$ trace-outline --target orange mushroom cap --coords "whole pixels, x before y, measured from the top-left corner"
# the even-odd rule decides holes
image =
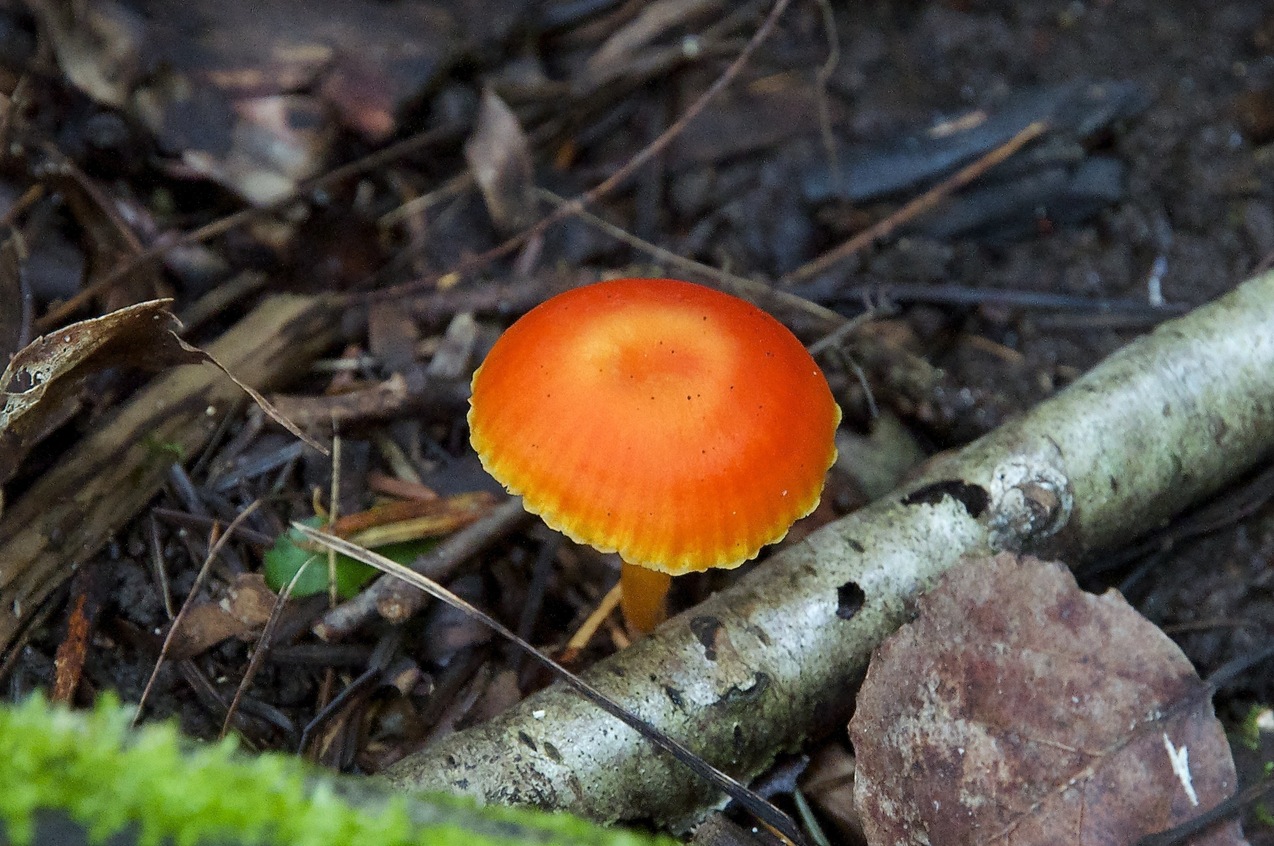
[[[841,416],[822,372],[797,338],[771,315],[738,298],[692,283],[662,279],[625,279],[585,286],[554,297],[527,313],[502,335],[474,376],[469,420],[471,440],[486,470],[556,530],[605,552],[618,552],[625,561],[676,575],[716,567],[734,567],[755,556],[761,547],[783,538],[791,524],[817,507],[827,470],[835,460],[834,435]]]

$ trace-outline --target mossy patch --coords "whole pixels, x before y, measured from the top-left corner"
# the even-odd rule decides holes
[[[496,846],[539,843],[651,846],[655,839],[615,829],[605,829],[575,818],[514,809],[481,809],[448,797],[422,798],[396,795],[374,780],[345,778],[319,771],[290,756],[279,754],[245,755],[233,740],[204,745],[183,738],[171,722],[129,731],[130,711],[105,698],[93,711],[73,712],[32,696],[19,705],[0,708],[0,821],[9,840],[21,846],[34,842],[36,812],[61,810],[88,831],[94,843],[131,827],[141,844],[156,846],[167,841],[180,846],[217,842],[319,846],[338,844]]]

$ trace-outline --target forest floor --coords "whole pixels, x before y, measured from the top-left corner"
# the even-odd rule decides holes
[[[165,467],[157,491],[103,532],[76,572],[50,576],[9,636],[3,664],[9,698],[47,687],[80,704],[108,689],[137,702],[150,680],[172,620],[220,532],[238,517],[146,697],[147,716],[175,716],[198,737],[218,734],[275,594],[257,575],[289,522],[329,510],[372,524],[417,519],[408,539],[443,538],[496,512],[503,495],[467,446],[467,380],[499,332],[534,304],[569,287],[614,276],[676,276],[756,297],[755,282],[791,296],[760,300],[809,344],[869,311],[861,337],[821,360],[853,436],[890,426],[889,482],[926,456],[963,445],[1050,396],[1140,333],[1225,293],[1274,261],[1274,12],[1265,0],[984,3],[962,2],[793,3],[733,79],[684,127],[674,126],[742,52],[772,3],[461,0],[98,4],[79,11],[45,0],[0,9],[0,91],[5,92],[0,204],[10,231],[0,264],[0,351],[9,357],[39,335],[149,299],[170,298],[187,342],[206,349],[274,292],[341,296],[336,314],[317,335],[285,340],[257,383],[285,414],[327,442],[339,424],[340,463],[308,449],[248,403],[217,408],[195,450]],[[324,591],[289,603],[238,704],[233,726],[255,748],[297,749],[332,766],[374,773],[421,744],[496,713],[549,681],[460,613],[433,605],[404,623],[332,612]],[[1178,643],[1202,676],[1274,639],[1274,485],[1258,471],[1192,514],[1071,565],[1088,591],[1114,587]],[[616,580],[617,560],[564,540],[533,520],[504,521],[446,572],[451,587],[555,655]],[[133,351],[71,375],[76,388],[0,467],[8,515],[41,490],[39,483],[143,388],[147,355]],[[1234,731],[1274,700],[1274,674],[1266,661],[1232,682],[1215,699],[1220,717]],[[870,501],[882,483],[838,463],[821,506],[788,542]],[[537,230],[531,224],[616,173],[657,140],[657,153],[577,213]],[[623,646],[625,635],[614,619],[572,661],[579,668]],[[673,602],[684,609],[735,575],[681,579]],[[844,731],[810,746],[814,767],[834,767],[849,751]],[[813,796],[816,811],[835,829],[837,796]],[[1248,815],[1250,841],[1274,844],[1274,831]],[[1274,753],[1235,751],[1249,776]],[[405,504],[392,520],[371,509],[388,497]],[[330,643],[311,633],[320,620],[342,630]]]

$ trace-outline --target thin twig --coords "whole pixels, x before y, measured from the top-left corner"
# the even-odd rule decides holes
[[[582,208],[574,213],[577,218],[618,240],[682,271],[700,275],[713,281],[723,290],[754,302],[775,311],[777,304],[812,319],[822,331],[834,332],[844,327],[847,322],[846,318],[834,311],[797,295],[774,288],[767,283],[740,276],[683,256],[639,237]],[[536,194],[563,209],[570,201],[546,189],[537,189]]]
[[[1176,846],[1191,841],[1195,835],[1233,817],[1274,790],[1274,776],[1267,776],[1232,795],[1206,811],[1168,830],[1144,836],[1137,841],[1133,846]],[[1211,674],[1199,695],[1210,697],[1253,666],[1274,657],[1274,644],[1268,644],[1261,649],[1232,659]],[[1174,710],[1185,710],[1180,702]],[[1185,702],[1193,701],[1192,697]]]
[[[261,500],[255,500],[236,516],[227,529],[218,536],[209,551],[181,607],[169,627],[151,673],[139,699],[133,717],[132,723],[134,727],[141,716],[147,699],[161,668],[171,649],[172,643],[196,597],[222,548],[234,534],[234,529],[256,510],[261,505]]]
[[[840,42],[833,10],[829,0],[817,0],[827,41],[828,56],[817,72],[815,90],[820,136],[828,162],[830,175],[834,184],[839,184],[841,179],[841,165],[832,126],[827,88],[831,78],[840,62],[841,54]]]
[[[787,284],[806,280],[817,275],[876,241],[888,236],[901,226],[929,210],[943,199],[978,178],[991,168],[1009,158],[1031,141],[1041,136],[1048,128],[1048,123],[1036,120],[1025,127],[1006,142],[907,203],[902,208],[833,249],[782,277],[781,282]]]
[[[172,599],[172,592],[164,559],[164,552],[163,545],[159,532],[158,520],[153,510],[148,516],[148,536],[155,578],[159,592],[163,602],[166,617],[171,621],[175,615]]]
[[[458,279],[510,254],[532,239],[543,235],[550,227],[580,212],[612,192],[649,161],[664,151],[704,109],[718,95],[736,78],[752,55],[768,37],[792,0],[776,0],[769,12],[748,42],[717,79],[694,101],[678,119],[610,176],[584,193],[570,200],[536,223],[491,249],[461,261],[443,276]],[[440,277],[431,276],[358,296],[370,301],[384,301],[430,290]]]
[[[1165,303],[1161,305],[1151,305],[1143,299],[1131,298],[1110,299],[1017,289],[995,289],[946,284],[900,283],[884,283],[847,289],[837,294],[837,299],[872,298],[886,301],[961,306],[1001,305],[1014,308],[1130,315],[1164,319],[1184,313],[1189,308],[1183,303]]]
[[[621,586],[617,581],[589,615],[581,626],[570,638],[560,655],[560,660],[565,663],[572,663],[592,640],[597,630],[609,615],[618,607],[621,596]]]
[[[249,660],[248,664],[229,704],[218,737],[223,739],[228,733],[243,697],[269,651],[272,638],[277,627],[283,611],[295,587],[314,559],[313,555],[305,560],[279,592]]]
[[[180,235],[163,237],[130,257],[56,308],[52,309],[37,321],[37,329],[43,332],[55,327],[80,309],[92,298],[151,261],[157,260],[171,250],[208,241],[260,217],[284,210],[308,195],[331,188],[347,179],[373,170],[459,132],[459,126],[447,125],[419,133],[312,179],[302,182],[290,192],[263,205],[248,207]]]
[[[384,673],[402,647],[402,628],[389,629],[379,640],[370,655],[366,659],[363,671],[326,704],[319,711],[304,727],[297,745],[297,755],[306,755],[315,737],[335,716],[358,696],[365,693],[382,678]],[[329,662],[326,667],[332,666]]]
[[[1166,831],[1145,836],[1138,840],[1134,846],[1180,846],[1194,841],[1195,836],[1204,832],[1213,826],[1230,819],[1274,791],[1274,776],[1268,776],[1230,797],[1197,817]]]

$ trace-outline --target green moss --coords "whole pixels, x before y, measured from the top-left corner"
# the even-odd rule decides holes
[[[348,779],[319,772],[295,758],[281,754],[243,755],[230,740],[215,744],[195,744],[181,737],[173,724],[157,724],[129,731],[130,712],[107,700],[90,712],[72,712],[32,697],[19,705],[0,708],[0,819],[11,841],[22,846],[33,842],[35,811],[60,810],[88,829],[95,843],[132,825],[139,843],[155,846],[167,840],[180,846],[222,841],[297,846],[336,844],[435,844],[441,846],[497,846],[540,843],[633,846],[656,843],[651,838],[598,826],[567,816],[512,809],[479,809],[453,798],[411,798],[386,792],[375,780]]]

